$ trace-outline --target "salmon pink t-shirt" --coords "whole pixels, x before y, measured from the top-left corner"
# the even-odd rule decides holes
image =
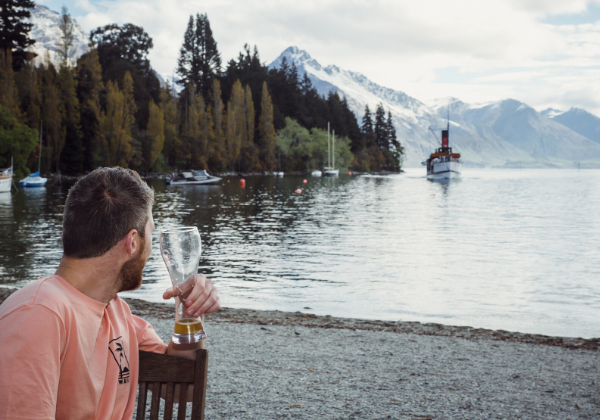
[[[138,350],[165,353],[167,347],[149,323],[133,315],[125,302],[117,296],[107,304],[95,300],[80,292],[64,279],[56,275],[39,279],[11,295],[0,307],[0,419],[131,419],[134,409],[138,379]]]

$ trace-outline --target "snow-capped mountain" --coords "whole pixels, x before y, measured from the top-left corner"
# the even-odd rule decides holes
[[[30,33],[30,38],[37,41],[30,49],[38,55],[38,60],[43,60],[48,50],[51,60],[56,60],[56,49],[60,36],[59,24],[61,15],[57,12],[51,10],[47,7],[42,5],[36,4],[31,11],[31,18],[28,20],[34,25]],[[84,32],[75,19],[73,19],[74,27],[74,40],[72,54],[70,59],[75,60],[87,51],[88,47],[88,35]]]
[[[571,108],[569,111],[563,112],[558,111],[553,113],[552,112],[548,112],[550,109],[545,110],[540,113],[544,116],[567,127],[581,135],[597,143],[600,143],[600,118],[580,108]]]
[[[547,165],[566,166],[571,166],[574,161],[600,161],[600,149],[599,145],[563,125],[544,117],[534,109],[523,103],[512,99],[508,99],[483,105],[468,105],[456,100],[450,104],[450,118],[476,130],[482,141],[499,141],[509,144],[519,150],[509,161],[530,164],[535,162]],[[447,111],[441,106],[437,111],[441,116]]]
[[[360,122],[367,104],[373,111],[380,101],[386,110],[390,110],[398,136],[406,150],[405,166],[418,166],[439,144],[439,130],[435,139],[428,127],[442,128],[447,124],[448,106],[450,110],[450,145],[463,156],[466,166],[510,166],[514,164],[536,166],[572,166],[573,161],[589,161],[591,165],[600,166],[600,147],[588,139],[568,128],[544,117],[525,104],[514,100],[508,100],[482,105],[472,105],[464,103],[454,98],[439,100],[429,106],[405,93],[377,85],[361,74],[341,69],[333,65],[324,67],[306,52],[295,47],[288,47],[268,68],[278,68],[285,57],[288,64],[295,63],[300,77],[307,74],[321,95],[325,95],[332,91],[344,96]]]

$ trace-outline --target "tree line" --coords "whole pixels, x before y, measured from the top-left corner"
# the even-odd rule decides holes
[[[141,27],[131,24],[102,26],[90,32],[90,49],[78,59],[73,58],[73,22],[66,8],[62,9],[59,28],[61,35],[54,60],[49,55],[37,59],[26,49],[35,41],[28,38],[30,24],[14,25],[15,20],[25,19],[34,3],[28,0],[14,0],[2,11],[0,34],[0,166],[4,166],[11,155],[15,158],[15,171],[20,177],[37,168],[38,136],[42,137],[42,171],[77,175],[101,166],[124,166],[143,172],[190,168],[221,172],[313,170],[322,167],[326,160],[326,129],[328,121],[336,134],[336,162],[341,167],[367,171],[400,169],[402,149],[396,137],[389,112],[386,121],[383,106],[378,107],[373,121],[368,108],[360,127],[345,98],[331,92],[327,97],[320,96],[307,75],[300,78],[296,67],[284,60],[279,68],[271,69],[261,63],[257,48],[244,47],[242,52],[224,66],[206,14],[190,16],[177,63],[178,86],[161,83],[149,62],[148,53],[153,47],[152,39]]]

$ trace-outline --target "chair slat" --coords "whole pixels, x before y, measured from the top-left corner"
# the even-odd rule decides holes
[[[160,400],[161,382],[153,382],[151,390],[152,392],[151,407],[150,420],[158,420],[159,408],[160,404]]]
[[[139,382],[139,387],[138,402],[136,420],[145,420],[145,414],[147,394],[147,382]]]
[[[204,420],[204,413],[206,393],[208,358],[208,351],[203,349],[196,350],[195,378],[193,394],[192,420]]]
[[[187,387],[188,387],[187,383],[181,383],[180,385],[179,402],[178,411],[178,415],[177,420],[185,420],[186,416],[187,400]]]
[[[195,361],[174,356],[149,352],[139,351],[139,382],[153,382],[157,381],[164,382],[181,382],[194,383],[194,375]]]
[[[164,420],[172,420],[173,411],[174,389],[174,384],[173,382],[169,382],[167,383],[166,392],[165,402],[164,415]]]

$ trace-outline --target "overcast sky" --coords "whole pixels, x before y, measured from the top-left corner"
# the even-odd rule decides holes
[[[57,12],[64,3],[85,31],[110,23],[132,23],[143,27],[154,40],[154,48],[150,54],[151,64],[162,74],[171,74],[175,67],[185,28],[191,14],[207,13],[224,63],[237,56],[244,44],[257,45],[262,61],[269,64],[287,47],[293,45],[305,50],[323,65],[334,64],[345,69],[359,72],[378,84],[402,91],[424,102],[437,98],[452,96],[467,102],[486,102],[509,98],[520,100],[540,110],[550,107],[566,110],[572,107],[580,107],[600,116],[600,0],[415,0],[305,0],[299,1],[277,0],[183,0],[175,1],[153,0],[37,0]]]

